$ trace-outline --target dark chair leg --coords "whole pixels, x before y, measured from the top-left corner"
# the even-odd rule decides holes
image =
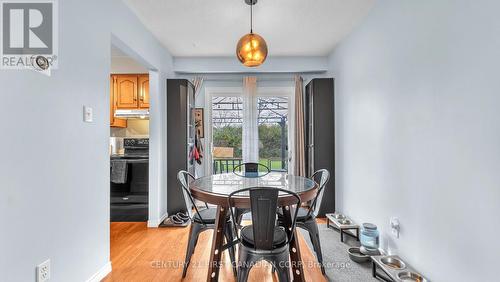
[[[315,243],[314,232],[309,231],[309,229],[307,228],[303,228],[307,230],[310,238],[310,240],[313,246],[313,250],[316,254],[317,252],[317,245]]]
[[[325,269],[323,263],[322,253],[320,240],[319,237],[319,232],[317,224],[314,218],[310,218],[312,219],[309,219],[304,222],[298,223],[297,226],[303,228],[307,230],[310,236],[311,242],[321,268],[322,274],[324,275],[326,274]]]
[[[285,252],[282,253],[276,256],[274,261],[273,266],[276,270],[278,275],[278,280],[281,282],[286,282],[290,281],[290,271],[288,262],[289,253],[285,251]]]
[[[229,221],[226,222],[225,233],[226,241],[227,243],[231,243],[234,240],[232,228],[232,223]],[[228,249],[233,270],[234,277],[235,276],[237,276],[236,264],[235,253],[235,246],[232,246],[228,248]]]
[[[239,250],[238,270],[237,275],[237,281],[240,282],[246,282],[252,265],[250,260],[251,256],[248,252],[245,247],[240,247]]]
[[[290,271],[288,246],[281,247],[282,249],[276,253],[259,252],[259,250],[253,250],[241,245],[239,250],[238,273],[238,282],[246,282],[250,271],[252,266],[257,262],[261,260],[267,261],[271,263],[273,270],[277,271],[278,278],[280,282],[290,282],[290,277],[289,273]]]
[[[182,277],[184,278],[186,276],[188,265],[189,267],[190,260],[195,248],[198,238],[199,234],[203,231],[204,227],[203,225],[196,222],[192,222],[190,229],[188,241],[188,245],[186,251],[185,261],[183,269],[183,273]]]

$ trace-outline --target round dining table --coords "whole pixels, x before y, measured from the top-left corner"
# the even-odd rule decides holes
[[[229,173],[217,174],[199,178],[190,183],[189,187],[192,195],[195,199],[211,204],[217,205],[217,213],[211,249],[210,260],[208,264],[208,272],[207,281],[217,281],[221,264],[221,259],[222,251],[226,249],[229,245],[223,246],[225,221],[230,212],[228,208],[228,197],[230,193],[244,188],[259,187],[274,187],[289,190],[298,194],[302,203],[312,200],[317,194],[318,184],[312,180],[304,177],[291,175],[284,172],[257,173],[233,172]],[[293,281],[305,281],[299,245],[298,243],[296,230],[293,230],[294,233],[289,245]],[[284,226],[289,236],[291,236],[292,216],[296,207],[290,206],[295,200],[288,194],[279,194],[278,199],[278,205],[285,208],[283,209],[284,217]],[[237,200],[233,201],[235,207],[244,208],[250,208],[250,200],[248,194],[239,194]]]

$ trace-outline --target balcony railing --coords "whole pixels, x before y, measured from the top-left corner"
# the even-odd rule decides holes
[[[233,168],[243,163],[243,160],[240,158],[218,158],[213,160],[213,174],[227,173],[232,172]],[[260,163],[269,167],[271,171],[287,171],[287,161],[280,158],[268,158],[266,159],[260,159],[259,161]]]

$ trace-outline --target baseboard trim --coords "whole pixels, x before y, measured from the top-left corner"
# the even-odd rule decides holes
[[[147,225],[148,228],[156,228],[168,217],[168,213],[165,213],[164,215],[159,218],[161,219],[155,220],[148,220]]]
[[[96,273],[87,280],[86,282],[99,282],[105,277],[112,271],[112,266],[110,261],[109,261]]]

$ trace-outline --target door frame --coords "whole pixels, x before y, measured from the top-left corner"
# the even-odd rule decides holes
[[[294,171],[293,153],[295,150],[295,94],[295,87],[257,87],[257,98],[262,97],[287,97],[288,99],[288,155],[288,172]]]
[[[216,96],[221,97],[225,96],[230,97],[243,97],[243,87],[205,87],[205,102],[206,122],[204,146],[205,146],[205,158],[204,171],[205,175],[212,175],[213,163],[212,151],[213,147],[212,137],[212,97]],[[295,131],[295,88],[291,86],[290,87],[282,86],[279,87],[268,86],[264,87],[257,87],[257,98],[262,97],[288,97],[288,172],[293,171],[294,167],[293,157],[295,149],[295,143],[294,139]]]
[[[204,171],[205,175],[210,175],[214,172],[212,171],[213,165],[213,158],[212,153],[213,145],[212,138],[213,140],[212,132],[212,97],[216,96],[219,97],[243,97],[243,87],[205,87],[205,108],[207,120],[206,119],[205,138],[206,160],[204,166]]]
[[[148,211],[148,217],[147,226],[151,228],[156,228],[168,215],[166,212],[166,204],[162,196],[166,194],[165,186],[166,157],[165,138],[166,134],[165,129],[166,113],[166,97],[164,94],[166,90],[166,78],[168,76],[153,65],[160,62],[150,62],[144,58],[141,53],[135,50],[112,32],[109,44],[117,48],[148,70],[149,76],[150,119],[149,120],[149,159],[148,176],[149,180]],[[111,193],[108,190],[108,199]],[[108,215],[108,222],[110,219],[110,215]],[[109,62],[111,65],[111,57]]]

